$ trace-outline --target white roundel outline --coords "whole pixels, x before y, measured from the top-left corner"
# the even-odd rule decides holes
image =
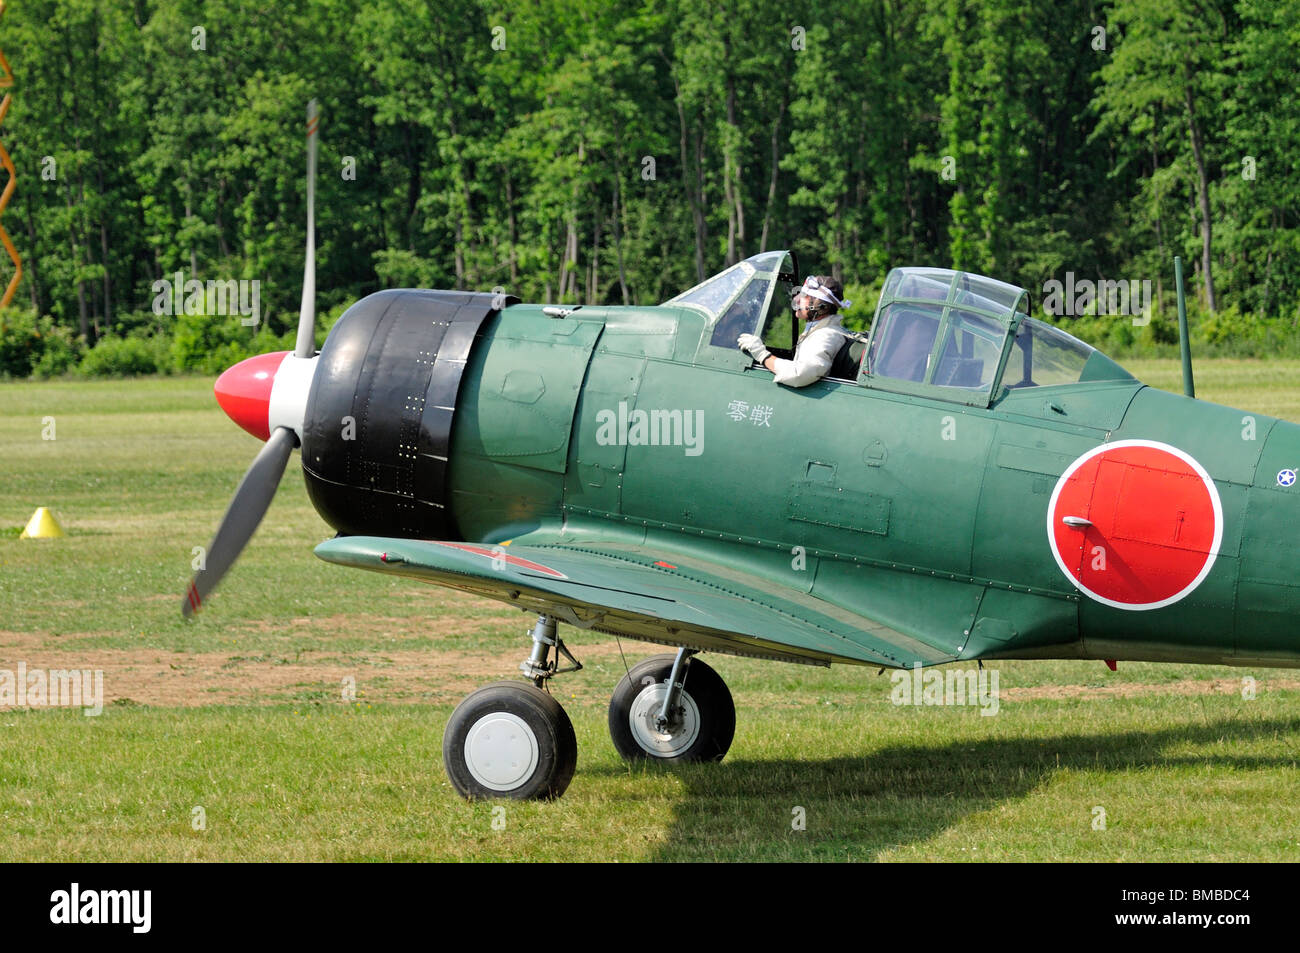
[[[1215,564],[1221,543],[1224,523],[1221,500],[1213,480],[1205,469],[1189,454],[1173,446],[1158,441],[1133,439],[1100,444],[1078,457],[1059,478],[1051,496],[1047,512],[1047,533],[1049,545],[1058,566],[1067,579],[1079,590],[1094,600],[1115,608],[1132,611],[1144,611],[1161,608],[1178,602],[1198,587]],[[1070,477],[1085,463],[1097,455],[1125,447],[1146,447],[1170,453],[1189,465],[1202,480],[1208,491],[1212,505],[1215,523],[1213,539],[1204,565],[1193,581],[1180,591],[1165,599],[1155,602],[1138,604],[1126,603],[1110,599],[1092,591],[1072,574],[1057,548],[1053,520],[1059,496]]]

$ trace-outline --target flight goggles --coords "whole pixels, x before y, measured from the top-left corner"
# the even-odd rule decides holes
[[[847,310],[852,305],[852,301],[839,299],[826,285],[822,283],[814,276],[809,276],[801,287],[796,291],[792,297],[791,305],[794,310],[798,310],[798,300],[801,295],[806,295],[817,300],[834,305],[843,310]]]

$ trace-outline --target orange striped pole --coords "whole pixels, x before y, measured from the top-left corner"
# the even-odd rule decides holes
[[[0,309],[8,306],[12,300],[23,273],[20,257],[7,231],[0,223],[0,243],[14,265],[15,271],[0,299]],[[5,147],[0,142],[0,164],[8,175],[8,180],[0,196],[0,215],[1,217],[10,200],[16,187],[16,170]],[[0,88],[10,89],[14,84],[12,71],[1,49],[0,51]],[[3,126],[4,119],[11,104],[12,94],[7,92],[0,102],[0,126]],[[5,0],[0,0],[0,19],[5,11]]]

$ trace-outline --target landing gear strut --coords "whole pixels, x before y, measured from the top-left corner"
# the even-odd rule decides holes
[[[579,671],[583,667],[569,651],[557,634],[555,618],[542,613],[530,633],[534,644],[529,658],[520,664],[520,670],[540,689],[546,680],[558,674]],[[557,655],[562,654],[571,664],[564,668],[558,668],[558,658],[548,662],[549,647],[556,647]]]

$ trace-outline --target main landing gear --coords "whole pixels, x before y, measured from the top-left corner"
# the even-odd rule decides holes
[[[533,651],[520,668],[532,683],[498,682],[471,693],[454,711],[444,733],[443,750],[447,773],[455,789],[466,798],[550,799],[559,797],[566,789],[576,769],[577,748],[573,725],[561,705],[542,688],[553,675],[582,669],[557,634],[555,619],[543,613],[532,628]],[[609,729],[616,749],[627,761],[718,761],[726,754],[735,733],[735,711],[731,696],[719,674],[695,657],[696,649],[681,649],[675,654],[656,655],[634,666],[616,687],[609,707]],[[558,668],[559,655],[568,660],[568,667]],[[554,646],[557,658],[549,657]]]
[[[609,730],[615,747],[623,758],[630,761],[649,759],[680,762],[721,760],[729,748],[735,732],[735,709],[730,693],[721,677],[708,665],[694,657],[694,649],[681,649],[675,654],[656,655],[635,665],[619,683],[611,699],[608,718]]]

